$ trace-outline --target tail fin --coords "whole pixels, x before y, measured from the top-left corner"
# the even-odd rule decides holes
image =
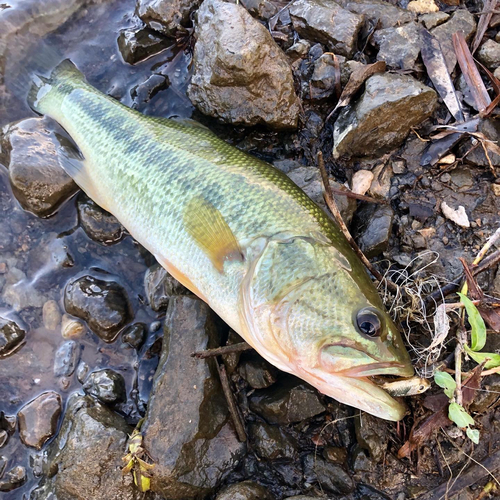
[[[63,61],[53,70],[48,78],[41,75],[35,75],[28,96],[28,103],[33,110],[40,114],[47,114],[51,115],[61,104],[64,97],[77,87],[85,82],[84,76],[70,60],[67,59]]]

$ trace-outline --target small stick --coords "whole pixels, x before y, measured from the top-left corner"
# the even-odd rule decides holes
[[[234,399],[234,396],[229,385],[229,382],[226,371],[225,366],[216,362],[217,367],[222,387],[228,406],[229,411],[233,421],[238,438],[240,442],[246,442],[247,438],[243,423]]]
[[[385,204],[389,203],[385,200],[381,199],[375,199],[375,198],[364,195],[358,194],[351,191],[346,191],[336,188],[334,188],[330,187],[331,190],[333,194],[339,195],[343,195],[349,198],[357,199],[357,200],[369,202],[372,203]]]
[[[384,277],[373,266],[368,260],[358,246],[352,237],[342,217],[334,199],[324,164],[322,152],[320,150],[317,154],[318,164],[320,171],[323,184],[325,200],[330,210],[334,216],[341,230],[355,252],[363,263],[377,280],[381,282],[384,281]],[[387,287],[394,292],[398,292],[398,288],[399,287],[386,278]]]
[[[219,347],[191,353],[191,357],[194,357],[198,359],[204,359],[216,356],[246,351],[254,348],[245,342],[241,342],[233,345]]]
[[[457,404],[461,405],[463,404],[462,389],[462,379],[461,375],[462,361],[462,356],[464,336],[462,331],[462,327],[460,327],[457,333],[458,341],[455,350],[455,370],[456,392],[456,400]]]

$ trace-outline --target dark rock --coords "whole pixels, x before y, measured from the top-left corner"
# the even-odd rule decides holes
[[[73,374],[78,364],[80,357],[80,345],[71,340],[70,341],[64,342],[56,351],[54,359],[54,375],[57,377],[68,377]]]
[[[125,62],[133,65],[165,49],[172,42],[157,32],[147,27],[135,27],[122,29],[117,40],[119,49]]]
[[[260,485],[251,481],[246,481],[234,484],[225,488],[217,495],[216,500],[273,500],[274,498],[267,489]]]
[[[69,400],[60,432],[49,448],[45,473],[49,478],[45,486],[47,494],[41,498],[57,498],[61,500],[87,500],[91,499],[122,500],[138,500],[143,498],[143,494],[134,486],[131,474],[124,476],[121,471],[123,457],[125,453],[127,440],[132,431],[123,418],[89,396],[74,396]]]
[[[434,28],[431,32],[439,41],[446,63],[449,73],[452,73],[457,61],[456,55],[453,44],[453,34],[461,31],[464,35],[466,41],[469,41],[476,30],[476,23],[473,15],[467,9],[457,9],[452,15],[448,21]]]
[[[76,372],[76,376],[79,382],[83,384],[89,372],[90,368],[88,364],[82,361],[78,366]]]
[[[392,226],[394,213],[390,205],[383,205],[365,204],[356,215],[357,222],[355,232],[357,235],[357,242],[364,254],[369,258],[379,255],[387,249],[392,230]]]
[[[402,26],[389,28],[376,31],[372,38],[373,43],[380,49],[377,55],[377,60],[386,62],[389,67],[403,69],[414,69],[416,61],[420,52],[421,42],[421,27],[417,23],[413,22]]]
[[[23,346],[26,333],[16,322],[0,317],[0,359],[12,354]]]
[[[360,416],[355,419],[355,426],[356,438],[359,446],[363,449],[367,450],[370,456],[374,462],[379,463],[382,459],[387,448],[389,436],[388,433],[388,426],[386,421],[362,412]]]
[[[191,11],[195,10],[201,4],[202,0],[138,0],[136,12],[141,19],[154,30],[162,33],[168,36],[173,36],[182,27],[188,24]]]
[[[444,23],[449,19],[450,15],[444,12],[440,11],[438,12],[428,13],[420,16],[419,19],[425,26],[429,30],[430,30]]]
[[[55,434],[62,407],[62,403],[60,395],[52,390],[41,394],[32,401],[21,408],[18,413],[19,429],[21,441],[26,445],[34,448],[40,450],[44,443]]]
[[[0,429],[0,448],[2,448],[7,442],[9,438],[9,435],[7,431],[2,429],[1,431]]]
[[[61,203],[78,190],[77,186],[61,167],[58,160],[58,150],[62,145],[49,126],[50,121],[46,118],[30,118],[11,125],[6,129],[1,147],[8,152],[9,179],[14,193],[23,208],[40,216],[48,216],[54,213]]]
[[[83,388],[86,394],[93,396],[103,403],[110,405],[122,402],[126,400],[125,382],[122,375],[110,369],[104,369],[90,373],[85,382]]]
[[[323,457],[329,462],[338,464],[343,465],[347,464],[348,458],[347,452],[346,448],[328,446],[323,449]]]
[[[250,406],[251,410],[263,417],[271,424],[281,424],[285,425],[301,421],[312,417],[325,411],[325,407],[321,402],[315,389],[294,379],[287,379],[279,384],[267,389],[256,391],[250,398]]]
[[[168,77],[160,74],[152,74],[144,81],[131,89],[130,93],[133,100],[132,109],[138,109],[146,103],[147,103],[157,94],[161,91],[167,89],[170,85],[170,81]]]
[[[2,478],[7,464],[7,458],[4,456],[0,456],[0,478]]]
[[[244,444],[239,443],[228,417],[227,407],[220,385],[213,359],[198,360],[191,357],[190,353],[219,345],[220,340],[212,322],[208,306],[196,297],[178,296],[170,300],[166,314],[161,358],[156,372],[145,421],[142,430],[145,446],[156,465],[151,484],[152,490],[172,500],[203,497],[211,492],[220,482],[223,476],[236,466],[245,450]]]
[[[115,282],[105,281],[88,275],[73,280],[66,286],[64,300],[65,308],[68,313],[86,321],[90,329],[106,342],[112,342],[116,337],[118,333],[129,320],[130,314],[128,298],[125,289]]]
[[[281,428],[261,422],[258,422],[249,424],[249,436],[253,444],[255,451],[261,458],[266,459],[293,458],[297,454],[296,450],[297,444],[295,440],[284,432]]]
[[[332,95],[335,90],[335,87],[337,71],[334,60],[331,54],[324,54],[315,61],[313,74],[310,81],[311,83],[311,98],[317,100],[326,98]]]
[[[250,15],[243,7],[220,0],[205,0],[198,12],[198,24],[197,39],[193,56],[193,75],[188,91],[188,96],[196,107],[204,114],[218,118],[221,122],[250,126],[261,124],[277,129],[285,129],[296,128],[299,114],[299,101],[295,93],[291,69],[286,56],[276,44],[267,29]]]
[[[77,208],[80,225],[90,239],[99,243],[106,245],[111,245],[117,243],[122,240],[125,235],[124,228],[115,217],[100,207],[83,192],[79,194],[77,202]]]
[[[142,323],[135,323],[127,327],[123,332],[122,337],[122,341],[126,343],[132,347],[136,349],[140,348],[144,342],[146,337],[146,326]]]
[[[468,139],[459,146],[459,154],[464,155],[467,153],[466,158],[467,163],[477,166],[489,166],[488,160],[485,155],[484,150],[481,146],[473,148],[471,139]],[[500,126],[495,119],[484,119],[479,122],[478,131],[486,136],[487,139],[496,143],[500,138]],[[488,156],[493,166],[500,166],[500,155],[496,154],[494,151],[488,150]]]
[[[366,451],[357,444],[351,452],[352,470],[355,472],[364,472],[373,470],[374,466],[374,462],[368,457]]]
[[[358,101],[351,107],[344,108],[334,126],[334,156],[338,157],[342,155],[359,156],[367,155],[371,156],[383,153],[399,145],[406,137],[412,128],[418,125],[432,114],[437,103],[436,92],[410,76],[386,73],[374,75],[367,80],[364,93]]]
[[[479,49],[477,53],[477,59],[482,63],[489,69],[493,71],[500,66],[500,44],[490,39],[488,39]]]
[[[238,369],[240,375],[253,389],[262,389],[270,386],[277,381],[278,370],[272,365],[264,359],[257,355],[252,355],[252,352],[248,357],[241,362]]]
[[[366,16],[367,20],[383,29],[401,25],[410,22],[415,19],[415,15],[408,11],[394,5],[384,0],[340,0],[338,3],[351,12]]]
[[[17,421],[16,417],[11,415],[7,415],[2,411],[0,411],[0,429],[5,430],[8,434],[12,434],[15,432]]]
[[[160,311],[167,308],[169,300],[172,296],[190,294],[190,292],[174,278],[162,267],[159,265],[155,265],[146,271],[144,282],[145,291],[151,308],[156,312]]]
[[[348,494],[355,490],[355,485],[350,475],[340,465],[327,462],[320,457],[310,454],[304,458],[304,476],[307,482],[318,482],[326,491],[338,494]]]
[[[342,8],[335,1],[321,0],[296,0],[288,7],[294,28],[300,36],[312,40],[316,40],[326,45],[333,52],[348,57],[352,56],[356,48],[358,34],[363,24],[364,16],[352,13]]]
[[[253,16],[266,21],[275,15],[279,11],[278,6],[274,3],[267,0],[241,0],[241,3]]]
[[[8,492],[18,488],[23,485],[26,481],[27,477],[25,468],[21,466],[16,466],[7,472],[4,477],[0,481],[0,492]]]

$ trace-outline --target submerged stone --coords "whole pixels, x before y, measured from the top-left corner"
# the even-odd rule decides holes
[[[18,488],[24,484],[27,481],[26,470],[23,466],[16,466],[8,471],[0,480],[0,492],[8,492]]]
[[[103,403],[110,405],[125,401],[126,399],[125,381],[122,375],[110,369],[105,369],[93,372],[87,377],[83,387],[84,392],[96,398]]]
[[[60,346],[57,350],[54,357],[54,375],[57,377],[70,377],[74,372],[80,359],[80,347],[74,340],[69,340],[60,345]]]
[[[279,427],[270,425],[263,422],[257,422],[249,424],[249,436],[253,444],[255,451],[261,458],[272,460],[282,458],[287,458],[291,459],[295,457],[297,453],[296,449],[297,445],[296,440],[289,436]]]
[[[242,482],[231,485],[225,488],[217,495],[216,500],[273,500],[274,498],[265,487],[251,481],[244,481]]]
[[[171,296],[191,294],[188,290],[167,272],[164,268],[157,264],[147,270],[144,279],[144,288],[151,308],[156,312],[166,309]]]
[[[16,352],[22,345],[25,339],[26,333],[16,322],[0,317],[0,359]]]
[[[172,41],[166,38],[157,32],[147,27],[136,27],[126,28],[120,31],[117,41],[119,49],[124,61],[132,65],[144,60],[153,55],[165,49]]]

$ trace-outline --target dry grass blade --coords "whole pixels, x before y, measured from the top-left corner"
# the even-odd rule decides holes
[[[480,112],[484,111],[490,103],[491,101],[473,58],[471,53],[468,47],[463,33],[459,32],[453,34],[453,42],[456,55],[459,64],[467,84],[470,90],[476,105],[476,109]]]
[[[473,55],[478,48],[489,25],[493,14],[493,12],[496,8],[498,0],[486,0],[484,3],[483,12],[480,17],[480,19],[477,26],[477,30],[475,36],[472,46],[472,53]]]
[[[422,29],[421,33],[422,39],[421,55],[429,77],[448,108],[453,117],[458,121],[464,121],[464,116],[461,104],[456,93],[449,73],[447,68],[445,59],[438,40],[426,29]]]

